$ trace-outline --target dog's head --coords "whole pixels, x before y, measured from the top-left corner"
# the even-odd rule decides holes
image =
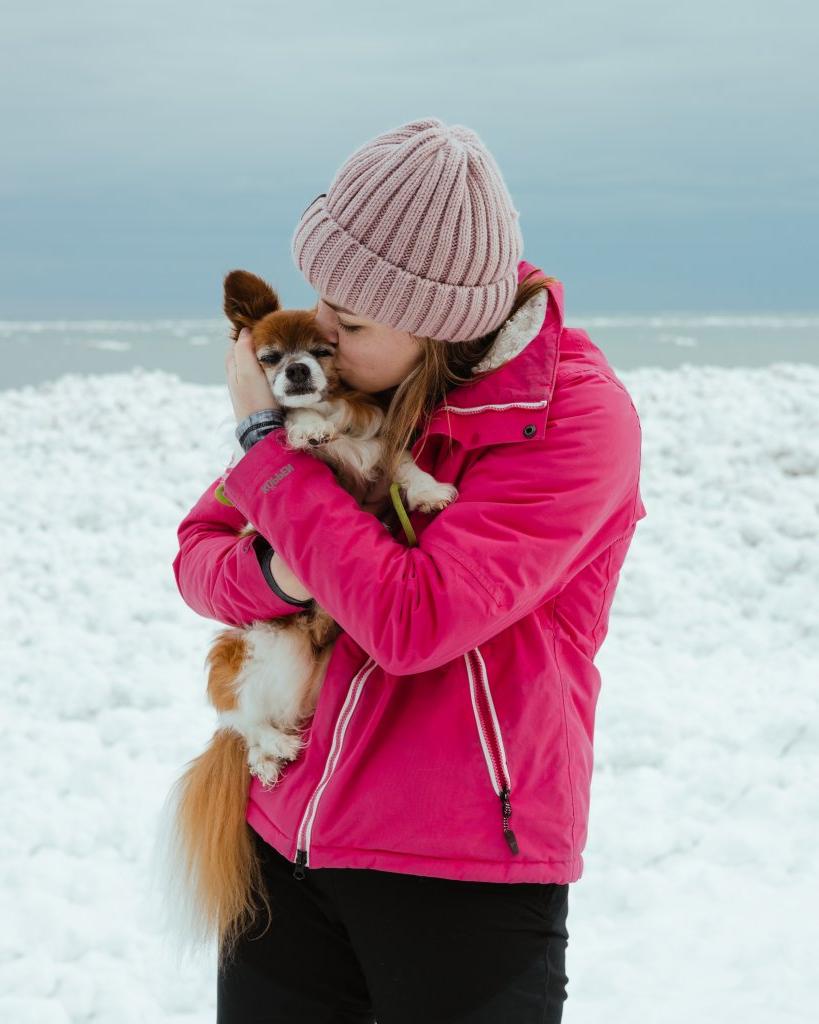
[[[335,365],[335,346],[327,342],[317,327],[314,310],[282,310],[277,294],[263,279],[245,270],[232,270],[224,278],[224,311],[233,326],[232,337],[235,342],[241,328],[249,328],[258,360],[264,369],[276,401],[285,408],[310,406],[330,398],[342,387]]]

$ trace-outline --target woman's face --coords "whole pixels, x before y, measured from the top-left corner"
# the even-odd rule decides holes
[[[336,345],[336,365],[341,379],[349,386],[366,393],[374,394],[400,384],[421,360],[422,352],[419,340],[411,334],[359,316],[321,297],[316,305],[316,321],[320,331],[329,343]]]

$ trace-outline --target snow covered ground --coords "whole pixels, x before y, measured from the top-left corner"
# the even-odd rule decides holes
[[[781,363],[765,368],[686,367],[621,371],[643,424],[643,497],[647,510],[629,554],[598,663],[604,679],[598,714],[590,836],[584,877],[570,889],[567,1024],[628,1021],[634,1024],[784,1024],[815,1021],[819,932],[819,727],[817,679],[819,662],[819,367]],[[218,624],[198,618],[179,598],[171,571],[178,521],[229,460],[232,427],[226,389],[183,383],[172,373],[135,371],[127,374],[63,377],[53,383],[0,392],[0,420],[5,512],[0,523],[2,666],[0,889],[0,1020],[10,1023],[210,1024],[215,1018],[215,960],[210,955],[178,965],[164,946],[148,891],[148,864],[160,804],[186,761],[199,754],[215,723],[204,696],[204,655]]]

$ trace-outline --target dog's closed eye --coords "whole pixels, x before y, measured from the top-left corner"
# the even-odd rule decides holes
[[[335,356],[335,348],[328,345],[324,345],[304,350],[287,353],[296,359],[303,355],[308,354],[317,359],[326,358],[331,358]],[[283,352],[275,348],[268,348],[258,352],[258,359],[260,363],[267,365],[274,366],[278,364],[284,356]]]

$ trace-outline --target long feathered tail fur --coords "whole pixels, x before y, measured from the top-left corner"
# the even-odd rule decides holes
[[[217,939],[219,970],[227,963],[242,932],[253,922],[262,903],[269,914],[270,907],[264,891],[260,867],[246,820],[246,806],[250,783],[245,738],[229,728],[217,729],[203,753],[187,763],[185,772],[172,786],[162,807],[153,856],[153,884],[161,889],[161,907],[166,933],[176,940],[177,952],[182,955]]]

